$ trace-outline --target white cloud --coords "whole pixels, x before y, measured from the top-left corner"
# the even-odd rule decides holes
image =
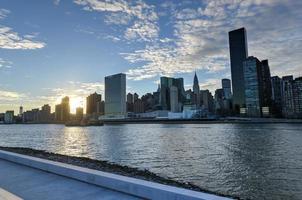
[[[60,3],[60,0],[53,0],[54,3],[57,7]]]
[[[0,88],[0,100],[3,101],[1,100],[10,101],[19,100],[21,98],[27,96],[24,94],[12,91],[5,90],[1,90]]]
[[[0,69],[3,68],[11,68],[13,63],[13,62],[6,60],[5,60],[2,58],[0,58]]]
[[[84,6],[83,10],[92,11],[105,12],[106,16],[104,21],[108,24],[123,25],[129,25],[129,27],[125,29],[124,35],[125,39],[131,40],[136,39],[143,41],[150,41],[158,36],[159,28],[157,22],[158,16],[154,9],[154,6],[146,4],[144,1],[140,0],[135,1],[113,0],[73,0],[76,4]]]
[[[45,47],[46,44],[42,42],[36,41],[30,40],[32,39],[27,39],[23,37],[19,36],[20,35],[16,32],[12,31],[12,29],[8,27],[4,26],[0,26],[0,48],[9,49],[37,49]]]
[[[10,12],[9,10],[5,9],[0,9],[0,20],[6,18],[7,16]]]
[[[302,67],[300,60],[300,56],[302,41],[301,26],[297,25],[302,21],[302,1],[260,0],[231,0],[229,1],[221,0],[215,1],[205,1],[205,6],[193,8],[181,8],[174,6],[168,6],[173,8],[171,25],[173,25],[174,35],[172,42],[164,43],[160,43],[156,40],[142,49],[127,53],[120,54],[127,60],[137,66],[127,71],[128,78],[138,80],[164,75],[173,75],[179,73],[190,73],[196,70],[203,70],[213,73],[226,69],[229,65],[228,33],[230,30],[244,26],[247,28],[250,55],[258,56],[260,60],[268,58],[271,64],[271,70],[281,74],[290,73],[298,74]]]

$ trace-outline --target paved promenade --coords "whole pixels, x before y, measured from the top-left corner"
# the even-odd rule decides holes
[[[103,200],[138,200],[139,198],[119,192],[114,191],[90,184],[85,183],[80,181],[40,170],[17,164],[0,159],[0,199],[4,198],[6,200],[15,200],[20,198],[27,200],[90,200],[102,199]]]

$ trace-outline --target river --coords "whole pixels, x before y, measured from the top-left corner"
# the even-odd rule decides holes
[[[147,169],[161,176],[181,181],[191,182],[205,189],[229,195],[238,196],[245,199],[302,199],[302,124],[188,124],[182,125],[170,124],[128,124],[126,125],[106,125],[102,127],[66,127],[62,125],[0,125],[0,146],[21,147],[26,147],[74,156],[87,157],[94,159],[104,160],[141,169]]]

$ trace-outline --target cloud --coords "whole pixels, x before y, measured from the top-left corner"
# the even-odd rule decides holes
[[[0,88],[0,101],[4,101],[2,100],[8,101],[12,101],[19,100],[21,98],[27,96],[24,94],[12,91],[5,90],[1,90]]]
[[[10,12],[9,10],[5,9],[0,9],[0,20],[6,18],[7,16]]]
[[[53,0],[53,2],[57,7],[60,3],[60,0]]]
[[[7,49],[39,49],[45,47],[46,44],[42,42],[34,41],[30,39],[26,39],[25,37],[21,37],[17,32],[12,31],[12,29],[8,27],[4,26],[0,26],[0,48]]]
[[[13,63],[13,62],[6,60],[5,60],[2,58],[0,58],[0,69],[3,68],[11,68]]]
[[[0,48],[7,49],[39,49],[45,47],[46,43],[42,42],[32,40],[40,33],[36,33],[25,35],[23,37],[18,34],[18,33],[13,31],[11,27],[4,26],[0,24]],[[0,9],[0,19],[5,19],[10,12],[11,11],[4,9]]]
[[[283,74],[288,72],[296,74],[302,69],[302,65],[300,61],[300,55],[302,43],[301,23],[302,19],[302,1],[260,0],[232,0],[228,1],[222,0],[215,1],[205,1],[198,7],[189,7],[174,5],[165,6],[163,7],[171,9],[170,23],[173,34],[168,43],[161,43],[155,40],[144,48],[126,53],[120,53],[123,57],[135,66],[127,71],[128,78],[135,80],[140,80],[163,75],[172,75],[182,73],[190,73],[196,70],[201,70],[218,75],[220,71],[226,71],[229,67],[228,32],[233,29],[239,28],[243,26],[247,28],[250,55],[258,56],[260,60],[268,58],[271,64],[271,70]]]
[[[124,37],[128,40],[132,40],[137,39],[141,41],[150,41],[158,36],[159,28],[157,23],[158,17],[157,13],[155,11],[155,7],[151,5],[146,4],[144,1],[140,0],[133,1],[117,0],[74,0],[74,4],[75,3],[82,6],[84,10],[89,11],[106,12],[104,23],[118,25],[125,25],[129,26],[124,30]]]

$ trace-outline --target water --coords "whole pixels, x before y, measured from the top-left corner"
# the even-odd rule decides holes
[[[67,127],[60,125],[0,125],[0,146],[6,146],[27,147],[49,151],[62,154],[98,159],[149,170],[159,175],[177,180],[191,182],[205,189],[225,194],[251,199],[302,199],[302,124],[211,124],[189,125],[146,124],[142,125],[118,125],[98,127]]]

